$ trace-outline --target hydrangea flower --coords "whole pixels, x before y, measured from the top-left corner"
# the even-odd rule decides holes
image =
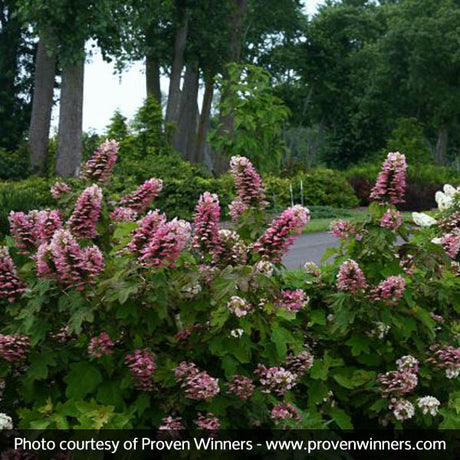
[[[50,192],[51,194],[54,199],[58,199],[63,196],[68,194],[72,191],[69,185],[63,182],[57,182],[51,187]]]
[[[383,205],[386,204],[393,204],[393,205],[404,202],[404,197],[406,185],[406,174],[407,166],[405,156],[397,152],[390,152],[383,164],[382,170],[378,176],[377,181],[370,194],[370,199],[379,202]]]
[[[264,209],[268,203],[265,200],[265,191],[261,179],[259,175],[248,158],[240,156],[233,156],[230,161],[230,171],[233,176],[238,197],[229,205],[230,215],[233,221],[237,221],[241,214],[248,208],[253,207],[260,209]]]
[[[292,355],[287,358],[286,362],[286,366],[290,372],[291,372],[299,378],[306,374],[306,372],[313,366],[314,356],[308,351],[304,351],[296,355]]]
[[[153,377],[156,367],[153,353],[146,349],[137,349],[131,354],[127,354],[125,358],[125,364],[127,365],[134,383],[135,388],[141,391],[149,392],[153,390]]]
[[[255,389],[255,385],[251,379],[245,376],[238,375],[234,375],[231,381],[227,385],[227,393],[236,395],[239,399],[248,399],[253,393]]]
[[[452,346],[446,346],[442,347],[436,344],[430,347],[431,354],[427,361],[429,363],[433,364],[437,368],[445,371],[445,376],[449,379],[457,378],[460,374],[460,348],[455,348]]]
[[[409,371],[413,373],[417,373],[419,369],[419,361],[414,357],[410,355],[409,355],[399,358],[396,362],[399,371]]]
[[[144,247],[140,250],[139,261],[143,266],[152,267],[173,267],[182,251],[185,247],[191,236],[191,227],[189,223],[183,220],[179,220],[176,218],[171,221],[160,223],[150,236]]]
[[[404,278],[400,275],[396,276],[391,276],[385,279],[376,287],[371,290],[370,297],[374,300],[380,300],[384,302],[388,305],[397,305],[401,299],[404,294],[406,286],[406,282]]]
[[[152,178],[145,182],[134,191],[131,193],[122,197],[120,201],[121,205],[125,207],[129,208],[135,211],[139,214],[141,214],[146,211],[153,201],[159,194],[163,187],[163,183],[160,179]]]
[[[104,263],[102,253],[95,245],[84,248],[80,246],[72,234],[67,229],[61,229],[56,231],[49,244],[44,243],[39,248],[36,255],[37,274],[41,277],[50,277],[55,278],[58,282],[66,287],[74,287],[78,290],[83,289],[86,282],[91,284],[95,283],[95,279],[104,269]]]
[[[0,300],[5,299],[10,303],[14,303],[17,299],[25,290],[25,284],[21,281],[17,275],[16,268],[7,248],[2,246],[0,249]]]
[[[445,184],[442,191],[437,191],[435,195],[435,199],[438,205],[439,211],[444,211],[449,209],[455,204],[459,197],[460,191],[460,187],[456,188],[449,184]]]
[[[277,301],[278,307],[287,309],[295,312],[301,309],[306,307],[309,301],[308,297],[302,289],[297,289],[293,290],[282,290],[280,297]]]
[[[214,251],[213,256],[213,263],[220,265],[244,265],[247,261],[248,248],[246,245],[236,232],[228,229],[220,229],[218,233],[220,245],[219,247],[219,251]]]
[[[116,207],[110,214],[111,219],[117,222],[126,222],[135,221],[137,217],[137,212],[132,209],[124,207]]]
[[[96,150],[90,160],[88,160],[82,174],[87,180],[101,184],[107,184],[118,157],[119,144],[114,140],[108,140],[108,139],[100,145]]]
[[[156,210],[150,212],[136,223],[140,226],[132,232],[132,238],[127,247],[130,252],[137,256],[139,256],[150,240],[155,234],[157,230],[162,224],[166,223],[166,215]]]
[[[195,209],[194,224],[194,234],[192,243],[192,247],[205,253],[210,252],[219,252],[221,244],[219,234],[219,229],[220,209],[218,195],[207,192],[201,195]]]
[[[440,404],[440,401],[436,398],[432,396],[423,396],[425,397],[418,398],[417,403],[418,407],[422,410],[423,415],[429,413],[433,416],[437,415]]]
[[[303,227],[310,221],[309,210],[299,205],[296,205],[282,212],[279,218],[275,219],[265,232],[254,244],[254,251],[260,254],[267,259],[276,262],[280,262],[282,254],[287,251],[294,241],[295,235],[301,232]]]
[[[435,219],[427,214],[423,213],[413,212],[412,214],[412,218],[415,224],[421,227],[429,227],[436,224],[437,223],[436,219]]]
[[[19,334],[14,334],[12,335],[0,335],[0,358],[12,363],[16,363],[20,362],[25,359],[30,350],[31,343],[29,337]]]
[[[418,381],[417,374],[409,370],[398,370],[396,371],[390,371],[379,375],[378,380],[382,388],[382,397],[388,397],[400,396],[411,392],[417,385]]]
[[[90,343],[88,347],[88,352],[90,356],[97,359],[112,353],[112,349],[114,346],[114,344],[107,332],[104,331],[99,334],[101,335],[91,338]]]
[[[351,222],[341,219],[331,221],[329,228],[329,233],[336,238],[341,239],[345,239],[354,238],[359,241],[362,239],[362,235],[358,233],[354,226]]]
[[[83,191],[77,200],[75,209],[69,219],[68,226],[76,237],[88,239],[94,238],[97,234],[97,230],[96,226],[100,216],[101,211],[102,191],[100,187],[96,185],[92,185]]]
[[[352,293],[356,293],[363,290],[367,288],[368,284],[361,269],[356,261],[350,259],[343,262],[339,269],[337,276],[337,288],[342,291],[348,291]]]
[[[397,420],[401,421],[405,421],[411,419],[415,413],[415,409],[413,405],[410,401],[403,399],[399,399],[393,398],[390,402],[389,409],[392,410],[393,414]]]
[[[263,387],[263,393],[269,393],[273,392],[278,395],[282,395],[293,388],[297,382],[297,375],[282,367],[274,367],[268,368],[261,364],[259,364],[254,372],[259,378],[260,383]]]
[[[255,272],[263,275],[267,277],[272,277],[272,276],[274,272],[274,266],[270,261],[263,259],[256,264],[255,268]]]
[[[220,428],[220,424],[219,420],[213,413],[209,412],[205,415],[199,414],[198,419],[193,422],[201,429],[210,430],[212,431],[217,430]]]
[[[4,413],[0,413],[0,431],[3,430],[12,430],[13,428],[13,422],[11,417]]]
[[[393,230],[397,230],[402,224],[402,217],[400,213],[396,210],[394,209],[388,209],[383,216],[380,222],[381,227]]]
[[[283,421],[287,420],[291,420],[293,419],[297,421],[301,421],[302,419],[299,413],[295,407],[291,404],[286,402],[287,403],[281,403],[274,406],[271,411],[271,419],[277,424]]]
[[[163,418],[161,424],[158,429],[161,430],[173,431],[177,431],[184,430],[185,428],[184,424],[182,422],[182,418],[178,417],[175,418],[171,416],[170,416]]]
[[[227,304],[227,309],[234,314],[239,318],[246,315],[251,312],[253,308],[252,308],[251,304],[244,299],[240,297],[236,296],[232,296]]]

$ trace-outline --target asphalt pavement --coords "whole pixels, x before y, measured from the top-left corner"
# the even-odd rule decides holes
[[[284,265],[288,268],[297,268],[302,267],[308,261],[312,261],[319,264],[322,256],[326,249],[330,247],[338,247],[339,243],[338,240],[327,232],[323,232],[319,233],[303,234],[298,236],[294,244],[284,257],[283,260]]]

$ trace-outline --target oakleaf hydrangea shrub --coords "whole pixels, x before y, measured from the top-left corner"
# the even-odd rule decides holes
[[[342,428],[379,426],[451,428],[458,422],[459,331],[458,236],[458,193],[447,187],[438,198],[440,212],[433,216],[415,216],[410,227],[403,223],[395,206],[404,199],[405,158],[397,153],[390,154],[374,190],[370,219],[362,224],[334,223],[331,230],[342,242],[331,263],[320,268],[309,262],[301,272],[285,272],[281,259],[310,218],[308,209],[298,205],[288,208],[271,220],[266,217],[266,189],[253,165],[244,157],[233,157],[230,164],[237,193],[229,211],[233,221],[231,228],[220,224],[224,210],[218,195],[204,190],[198,201],[191,223],[154,207],[163,192],[162,178],[151,178],[116,201],[106,193],[118,154],[117,142],[105,141],[86,164],[79,184],[56,183],[51,190],[58,209],[10,214],[11,237],[0,250],[0,295],[2,322],[0,341],[0,374],[3,390],[2,410],[15,426],[26,428],[159,428],[164,430],[238,428]]]
[[[340,241],[340,247],[328,250],[323,258],[330,261],[320,269],[309,262],[303,271],[284,274],[284,283],[291,288],[302,289],[310,299],[308,310],[297,315],[294,324],[298,321],[306,325],[315,361],[311,370],[307,398],[298,406],[314,417],[324,417],[328,412],[340,427],[455,428],[460,424],[459,388],[460,362],[460,342],[459,215],[460,191],[448,185],[435,195],[440,209],[432,215],[413,213],[413,222],[404,225],[396,206],[404,202],[407,166],[404,155],[396,152],[389,154],[371,194],[370,218],[359,224],[343,221],[331,222],[331,233]]]
[[[298,310],[309,308],[306,293],[282,289],[274,274],[281,270],[281,257],[310,218],[308,209],[297,206],[286,210],[271,223],[266,221],[264,186],[250,161],[243,157],[232,158],[232,171],[238,195],[231,207],[235,225],[224,229],[220,223],[222,211],[218,195],[204,191],[197,203],[193,222],[187,222],[151,207],[162,192],[162,179],[151,178],[116,202],[107,199],[106,191],[118,154],[118,143],[108,140],[99,147],[82,172],[81,184],[54,183],[51,190],[58,209],[10,214],[11,237],[0,251],[0,300],[2,304],[2,328],[0,338],[0,373],[5,385],[3,405],[16,426],[27,428],[124,428],[203,429],[322,425],[297,406],[294,389],[307,379],[313,360],[303,326],[292,327],[291,321]]]

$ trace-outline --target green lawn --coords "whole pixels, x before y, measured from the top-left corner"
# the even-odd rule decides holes
[[[336,214],[335,215],[328,217],[315,217],[315,213],[312,213],[312,220],[305,226],[303,230],[303,234],[307,234],[319,232],[325,232],[329,231],[329,226],[331,221],[340,219],[349,220],[355,222],[359,222],[365,220],[369,215],[366,209],[358,208],[360,209],[348,210],[344,210],[343,214],[342,216],[338,209]],[[403,212],[402,214],[404,221],[410,221],[412,212]]]

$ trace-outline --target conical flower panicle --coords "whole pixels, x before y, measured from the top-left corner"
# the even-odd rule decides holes
[[[25,284],[20,281],[17,275],[14,263],[9,253],[8,248],[4,247],[0,247],[0,300],[5,299],[11,303],[15,302],[20,295],[25,291]]]
[[[139,214],[141,214],[146,211],[155,198],[158,196],[161,191],[163,186],[163,182],[159,179],[151,178],[144,183],[131,193],[122,197],[119,203],[124,207],[129,208],[135,211]]]
[[[344,262],[340,267],[337,277],[337,288],[342,291],[348,291],[352,293],[356,293],[365,290],[368,286],[368,284],[361,269],[356,261],[349,259]]]
[[[65,287],[74,287],[78,290],[82,290],[88,282],[90,284],[95,284],[95,278],[103,271],[104,267],[103,254],[95,245],[82,249],[72,234],[66,229],[61,229],[56,231],[50,243],[45,243],[40,246],[36,256],[36,260],[37,272],[40,277],[49,277],[54,278]]]
[[[299,205],[296,205],[283,211],[279,217],[275,219],[263,235],[258,239],[254,245],[254,251],[274,262],[280,262],[283,253],[287,251],[294,241],[295,235],[301,232],[303,227],[310,221],[309,210]]]
[[[84,170],[82,176],[91,181],[103,185],[107,183],[110,177],[118,157],[119,144],[114,140],[107,140],[101,144],[94,153],[90,160],[87,162]]]
[[[230,171],[233,177],[238,196],[229,206],[230,214],[233,221],[237,221],[242,213],[251,207],[259,209],[263,209],[267,206],[265,190],[260,177],[249,159],[241,156],[232,156],[230,163]]]
[[[403,203],[406,186],[406,175],[407,165],[405,156],[397,152],[390,152],[383,164],[382,170],[379,175],[376,183],[370,194],[370,199],[378,202],[383,205],[388,204],[394,204]]]
[[[219,229],[220,209],[218,195],[206,192],[201,195],[195,209],[194,224],[194,233],[192,245],[194,249],[200,250],[204,253],[209,252],[219,252],[221,245],[219,234]]]
[[[142,250],[154,235],[158,227],[166,222],[166,215],[156,210],[150,212],[140,220],[138,221],[139,227],[133,231],[131,240],[127,247],[130,252],[137,256],[140,256]]]
[[[97,230],[96,226],[100,216],[101,211],[102,191],[100,187],[96,185],[92,185],[84,190],[78,199],[74,210],[68,222],[68,226],[74,235],[79,238],[91,239],[97,236]]]

